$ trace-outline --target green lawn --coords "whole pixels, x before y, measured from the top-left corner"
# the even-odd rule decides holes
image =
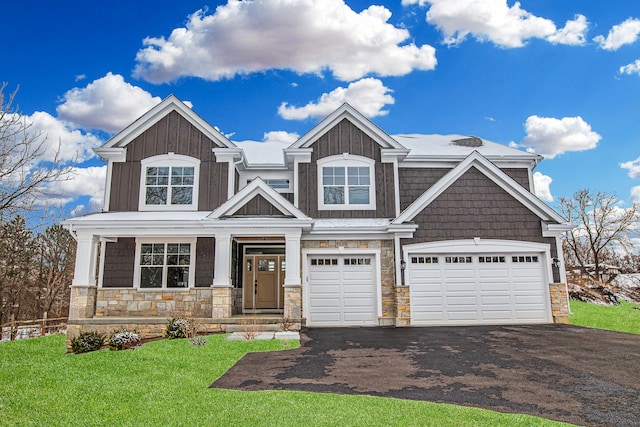
[[[225,341],[223,335],[212,335],[204,347],[192,347],[187,340],[163,340],[148,343],[138,349],[118,352],[105,350],[77,355],[66,353],[64,336],[53,336],[0,344],[0,425],[41,426],[143,425],[148,426],[228,426],[241,425],[306,426],[413,426],[521,426],[562,425],[545,419],[513,414],[504,414],[485,410],[433,403],[371,397],[277,391],[247,392],[206,388],[248,351],[282,350],[286,346],[278,341]]]
[[[570,304],[572,314],[569,315],[569,323],[575,325],[636,334],[640,334],[640,304],[629,303],[622,301],[620,306],[602,306],[583,302],[571,299]]]

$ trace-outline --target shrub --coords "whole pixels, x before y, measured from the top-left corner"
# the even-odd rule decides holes
[[[71,348],[73,352],[77,354],[87,352],[99,350],[104,344],[105,336],[96,332],[82,332],[76,337],[71,340]]]
[[[130,331],[124,329],[113,332],[109,337],[108,341],[108,345],[111,350],[120,350],[129,349],[140,345],[142,341],[138,332],[134,331]]]
[[[196,346],[198,347],[206,345],[207,341],[205,337],[201,336],[197,336],[189,338],[189,342],[194,346]]]
[[[189,319],[182,317],[176,318],[169,318],[166,329],[165,337],[169,339],[181,338],[185,338],[188,330],[190,329],[191,323]]]

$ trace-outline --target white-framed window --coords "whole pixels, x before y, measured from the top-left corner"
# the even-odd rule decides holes
[[[199,183],[199,171],[200,161],[192,157],[170,153],[166,155],[155,156],[141,160],[141,182],[140,189],[139,210],[197,210],[197,206]]]
[[[375,161],[369,158],[346,154],[328,157],[318,161],[318,206],[320,210],[375,210]]]
[[[135,286],[140,289],[185,289],[193,286],[195,279],[195,258],[196,238],[187,238],[183,239],[138,239],[136,243]]]

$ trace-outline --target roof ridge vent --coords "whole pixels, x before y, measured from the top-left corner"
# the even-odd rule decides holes
[[[481,138],[474,136],[468,136],[470,137],[454,140],[452,141],[453,145],[461,146],[464,147],[479,147],[483,146],[483,142]]]

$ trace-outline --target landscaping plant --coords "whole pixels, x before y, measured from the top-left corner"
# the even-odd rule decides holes
[[[104,344],[105,336],[96,332],[82,332],[76,337],[71,340],[71,348],[73,352],[77,354],[89,352],[99,350]]]

